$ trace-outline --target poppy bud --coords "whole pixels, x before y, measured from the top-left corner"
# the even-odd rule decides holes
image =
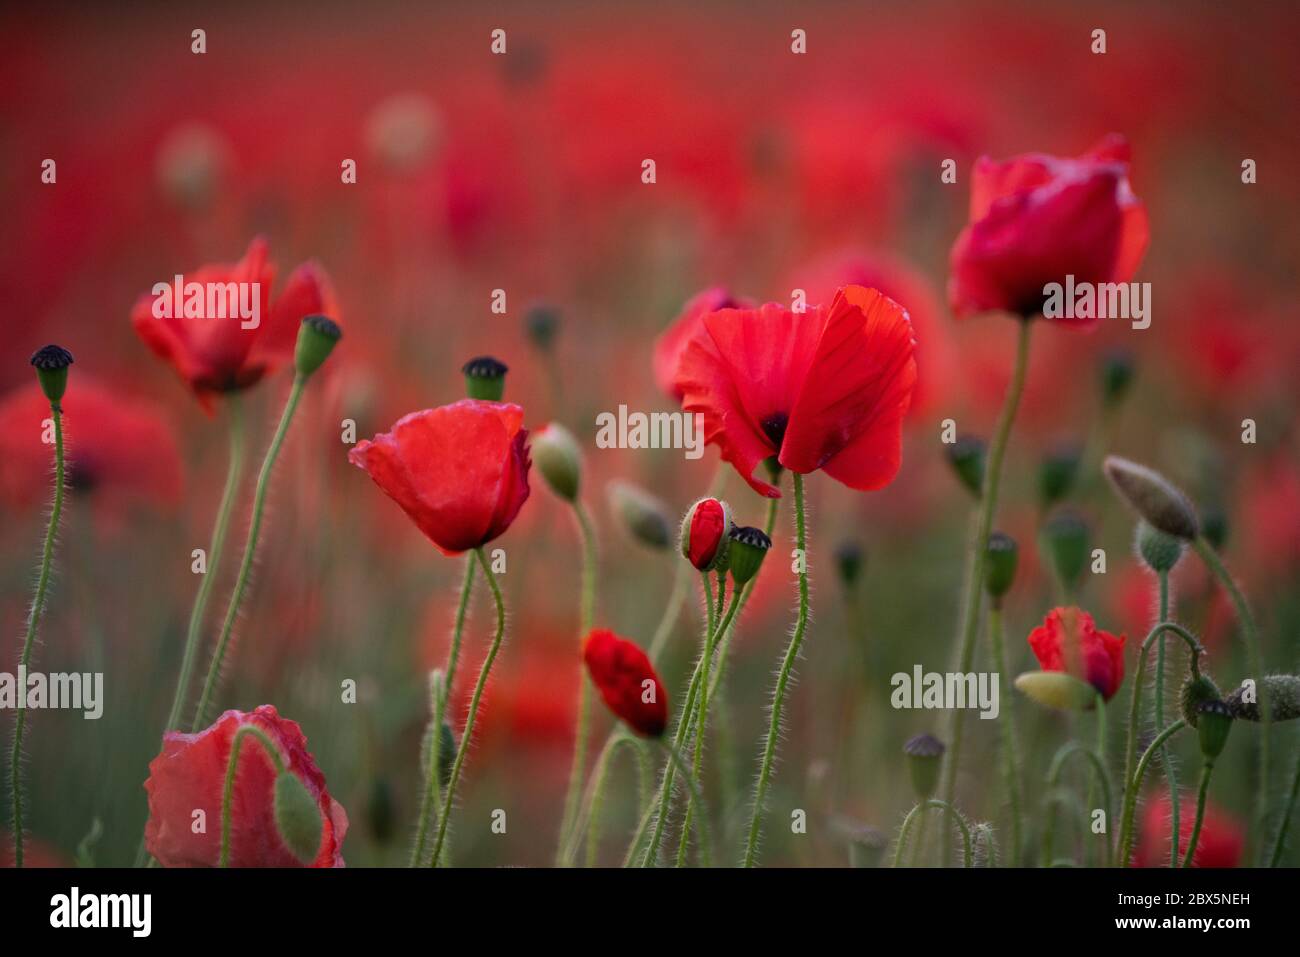
[[[1041,503],[1046,508],[1063,499],[1074,485],[1081,458],[1081,451],[1077,445],[1067,444],[1057,447],[1047,454],[1039,465],[1038,482]]]
[[[1207,702],[1219,700],[1220,696],[1219,690],[1211,678],[1199,672],[1194,672],[1187,679],[1180,692],[1180,711],[1187,724],[1193,727],[1197,727],[1201,706]]]
[[[865,562],[865,555],[858,542],[846,539],[837,546],[834,555],[839,576],[842,583],[846,589],[852,589],[858,580]]]
[[[956,441],[947,447],[946,451],[948,460],[960,482],[977,498],[981,495],[987,451],[986,442],[982,438],[967,435],[958,437]]]
[[[553,346],[560,322],[560,314],[558,309],[548,304],[534,304],[527,311],[524,319],[526,334],[535,347],[542,352],[549,352]]]
[[[993,600],[995,608],[999,605],[1002,598],[1013,584],[1018,564],[1018,545],[1014,539],[1002,532],[995,532],[990,535],[987,545],[985,572],[985,588]]]
[[[940,770],[945,747],[943,743],[930,734],[921,734],[910,739],[905,743],[903,750],[908,759],[909,771],[915,794],[920,802],[929,799],[936,791],[939,781]]]
[[[702,498],[693,504],[685,515],[681,529],[680,551],[696,569],[703,572],[727,569],[729,543],[729,533],[733,523],[731,508],[726,502],[712,498]]]
[[[68,367],[74,362],[72,354],[61,346],[50,344],[39,349],[31,356],[30,363],[36,370],[39,382],[43,392],[53,407],[57,409],[66,389],[68,374]]]
[[[636,485],[622,480],[613,480],[606,486],[611,509],[633,538],[652,548],[664,549],[669,547],[671,540],[671,522],[665,504]]]
[[[1194,509],[1186,496],[1161,475],[1153,470],[1123,458],[1111,455],[1107,457],[1103,465],[1104,471],[1117,493],[1142,518],[1155,528],[1170,535],[1189,540],[1195,539],[1199,533],[1199,525]]]
[[[295,351],[295,367],[299,376],[307,377],[313,374],[326,360],[341,337],[341,330],[337,323],[322,314],[308,315],[303,319],[299,329]]]
[[[1087,711],[1095,706],[1098,692],[1092,685],[1067,673],[1059,671],[1037,671],[1020,674],[1014,681],[1015,687],[1037,703],[1057,710],[1074,711]]]
[[[490,356],[481,356],[470,359],[462,367],[462,372],[465,376],[466,394],[469,398],[497,402],[501,401],[504,393],[505,378],[508,368],[505,364]]]
[[[646,654],[635,644],[605,629],[594,629],[583,640],[583,658],[590,676],[609,709],[638,733],[646,737],[657,738],[664,734],[668,721],[668,702],[666,692]]]
[[[549,486],[559,496],[569,502],[575,502],[579,496],[581,473],[581,454],[577,441],[569,430],[560,424],[552,422],[536,432],[531,445],[532,459]]]
[[[1132,354],[1124,350],[1114,350],[1103,357],[1100,369],[1100,380],[1103,405],[1107,408],[1114,408],[1124,399],[1131,387],[1135,374],[1135,367]]]
[[[733,526],[730,531],[730,541],[728,561],[731,574],[737,587],[743,586],[757,574],[772,543],[769,537],[758,528]]]
[[[321,843],[323,828],[320,807],[297,775],[287,770],[278,775],[275,783],[273,803],[275,823],[280,836],[286,846],[301,863],[310,864],[317,856]]]
[[[1223,752],[1231,728],[1233,719],[1231,710],[1225,702],[1217,700],[1203,702],[1199,708],[1199,720],[1197,727],[1200,746],[1203,757],[1211,762]]]
[[[1166,534],[1152,527],[1144,521],[1139,520],[1136,532],[1137,551],[1143,562],[1153,571],[1159,573],[1167,573],[1173,569],[1181,558],[1184,550],[1184,541]]]
[[[1229,529],[1227,515],[1222,506],[1216,503],[1211,503],[1202,507],[1200,511],[1200,521],[1202,534],[1212,547],[1217,551],[1221,551],[1226,543]]]
[[[1066,593],[1072,591],[1077,585],[1087,564],[1090,540],[1089,527],[1077,513],[1068,510],[1058,512],[1048,519],[1041,530],[1041,542],[1050,559],[1053,568]]]
[[[850,866],[856,868],[867,868],[879,866],[888,845],[888,840],[883,832],[878,828],[868,825],[846,826],[843,829],[849,844]]]
[[[1259,721],[1261,717],[1259,696],[1267,697],[1269,704],[1271,721],[1285,721],[1300,717],[1300,675],[1269,675],[1257,683],[1255,701],[1244,701],[1245,688],[1241,687],[1230,693],[1226,700],[1235,717],[1251,721]]]

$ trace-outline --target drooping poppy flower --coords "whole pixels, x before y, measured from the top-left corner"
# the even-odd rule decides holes
[[[196,735],[172,731],[164,734],[162,751],[150,764],[150,776],[144,786],[148,794],[149,814],[145,835],[147,849],[164,867],[218,866],[220,857],[224,788],[232,744],[240,729],[249,724],[264,733],[277,748],[284,770],[298,779],[318,807],[321,817],[321,843],[312,867],[343,867],[341,846],[349,824],[345,810],[329,795],[324,777],[308,750],[299,724],[281,717],[272,705],[263,705],[250,713],[228,710],[211,726]],[[303,865],[282,839],[274,806],[277,774],[275,764],[259,739],[249,735],[241,742],[232,793],[229,867],[295,867]],[[196,811],[203,811],[205,827],[196,834]]]
[[[653,353],[653,372],[657,386],[665,393],[680,401],[683,396],[676,379],[681,361],[691,339],[703,332],[703,320],[706,315],[723,308],[751,308],[753,304],[748,301],[735,298],[723,287],[713,287],[698,293],[687,302],[673,322],[656,340]]]
[[[71,380],[62,402],[65,446],[65,481],[72,492],[90,497],[99,518],[110,520],[131,503],[167,508],[179,503],[182,483],[182,466],[173,434],[160,409],[146,401],[122,397],[117,391],[81,375]],[[50,403],[36,382],[0,400],[0,500],[21,509],[47,499],[55,446],[47,440],[45,422],[50,418]]]
[[[1208,801],[1191,866],[1201,868],[1233,868],[1240,864],[1245,844],[1245,831],[1241,824],[1221,808]],[[1170,862],[1170,827],[1172,803],[1167,792],[1161,792],[1146,801],[1133,862],[1138,867],[1155,867],[1168,866]],[[1180,802],[1178,855],[1180,864],[1185,855],[1195,820],[1196,800],[1189,795]]]
[[[592,679],[610,710],[638,733],[647,737],[658,737],[663,734],[668,722],[668,704],[666,692],[646,654],[635,644],[604,629],[593,629],[583,641],[583,658]]]
[[[482,546],[501,535],[512,523],[529,494],[528,474],[531,462],[527,442],[528,431],[522,427],[523,411],[518,405],[465,398],[452,404],[407,414],[388,431],[358,444],[349,453],[349,461],[369,474],[374,482],[405,511],[420,530],[447,556]]]
[[[1149,241],[1149,227],[1145,205],[1135,196],[1128,181],[1129,147],[1124,139],[1112,134],[1079,158],[1063,158],[1033,152],[1000,162],[982,156],[973,168],[969,223],[958,236],[950,255],[949,299],[958,316],[997,310],[1030,317],[1040,313],[1047,283],[1062,283],[1072,274],[1075,283],[1127,283],[1137,271]],[[1091,325],[1092,320],[1061,320]]]
[[[291,274],[283,292],[272,301],[271,292],[276,270],[268,260],[268,242],[261,237],[253,239],[243,259],[234,264],[206,265],[184,276],[180,298],[172,290],[165,295],[149,293],[136,301],[130,317],[138,335],[156,354],[172,363],[207,411],[212,413],[217,395],[250,387],[291,359],[301,320],[310,314],[326,314],[337,319],[338,309],[328,276],[317,263],[304,263]],[[187,309],[188,286],[195,283],[204,294],[202,307]],[[258,311],[255,318],[245,317],[242,312]]]
[[[829,305],[810,306],[801,314],[773,302],[755,309],[724,309],[704,316],[704,333],[692,339],[682,360],[676,382],[683,396],[683,409],[704,414],[705,442],[719,445],[723,459],[732,463],[755,491],[769,497],[780,497],[778,488],[752,475],[760,463],[773,455],[783,467],[804,474],[820,469],[845,485],[860,490],[880,489],[894,478],[901,460],[901,423],[909,407],[916,380],[915,341],[905,308],[875,290],[849,285],[838,291]]]
[[[1064,672],[1089,683],[1108,701],[1118,692],[1124,676],[1123,651],[1127,636],[1118,637],[1097,628],[1091,615],[1076,607],[1058,607],[1049,612],[1042,625],[1034,629],[1028,637],[1028,642],[1042,669],[1048,671]]]

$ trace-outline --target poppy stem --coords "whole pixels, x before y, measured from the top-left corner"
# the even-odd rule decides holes
[[[465,725],[450,774],[438,823],[438,829],[431,861],[431,867],[437,867],[445,840],[451,808],[462,767],[470,744],[482,694],[493,664],[502,644],[505,631],[505,608],[501,590],[488,562],[485,552],[481,546],[474,551],[484,576],[493,594],[497,620],[495,636],[481,667],[470,703]]]
[[[431,813],[440,796],[439,789],[441,766],[441,741],[447,701],[450,696],[461,650],[463,630],[472,589],[476,564],[476,558],[472,555],[467,557],[465,575],[460,594],[444,678],[439,689],[433,720],[429,762],[426,784],[423,795],[416,838],[413,846],[409,867],[417,867],[422,864]]]
[[[691,565],[685,561],[677,560],[674,564],[675,570],[672,590],[668,599],[664,612],[647,649],[647,655],[653,663],[657,660],[672,633],[677,622],[689,590]]]
[[[586,755],[592,700],[592,687],[579,655],[579,697],[573,758],[566,793],[557,854],[557,865],[562,858],[565,845],[572,839],[585,771]],[[587,509],[579,499],[573,501],[574,514],[579,530],[583,554],[581,580],[579,642],[583,641],[594,624],[595,584],[597,559],[594,529]]]
[[[268,736],[259,728],[246,724],[239,729],[232,740],[223,792],[221,841],[219,867],[228,868],[229,862],[233,793],[238,762],[243,741],[250,735],[259,741],[271,759],[277,776],[284,773],[285,768],[280,754]]]
[[[1196,812],[1193,827],[1182,864],[1183,869],[1191,867],[1202,828],[1208,789],[1214,765],[1213,760],[1207,758],[1203,766],[1198,793]]]
[[[619,729],[609,736],[596,760],[575,825],[571,839],[565,848],[562,860],[563,866],[571,866],[582,843],[582,833],[586,831],[586,867],[595,866],[598,851],[600,827],[600,816],[608,770],[620,746],[626,745],[634,748],[638,761],[638,772],[644,793],[648,786],[645,750],[639,739]]]
[[[809,613],[809,591],[807,565],[807,536],[803,480],[802,473],[794,472],[792,476],[796,531],[796,548],[800,558],[798,575],[799,605],[795,628],[785,654],[773,693],[771,719],[755,787],[753,807],[743,864],[746,868],[754,866],[765,798],[780,733],[784,700],[791,673],[805,635]]]
[[[1290,820],[1300,792],[1300,757],[1298,757],[1290,788],[1288,799],[1283,809],[1283,814],[1269,860],[1269,867],[1276,867],[1280,864]]]
[[[221,632],[215,647],[191,729],[194,734],[204,727],[207,712],[221,676],[225,656],[243,598],[251,577],[252,567],[260,534],[266,499],[273,468],[303,393],[307,380],[306,376],[298,374],[295,378],[279,423],[260,470],[255,489],[249,533],[235,586],[229,603]]]
[[[900,830],[892,866],[896,868],[900,867],[905,845],[914,822],[928,809],[939,809],[945,811],[956,823],[963,837],[964,845],[963,867],[970,867],[972,863],[972,843],[970,829],[968,823],[962,814],[946,802],[935,799],[929,799],[914,806],[906,816]],[[925,820],[923,815],[920,820]]]
[[[980,616],[979,611],[984,585],[984,571],[987,546],[996,509],[1001,471],[1011,430],[1023,392],[1029,363],[1031,320],[1023,319],[1019,322],[1016,352],[1011,379],[989,448],[988,460],[975,528],[967,556],[964,595],[961,610],[958,671],[963,674],[971,671]],[[941,790],[944,801],[951,805],[955,797],[956,779],[962,749],[964,709],[954,709],[951,715],[949,737],[951,744],[943,770]],[[947,864],[951,849],[951,829],[945,831],[942,860]]]
[[[1126,787],[1120,833],[1120,852],[1117,866],[1129,867],[1132,849],[1134,812],[1136,807],[1137,796],[1147,769],[1153,757],[1169,738],[1186,727],[1186,722],[1180,719],[1161,732],[1151,743],[1138,762],[1131,781],[1126,783]]]
[[[1180,834],[1180,795],[1176,769],[1171,761],[1171,753],[1167,746],[1160,750],[1160,762],[1168,783],[1171,806],[1171,868],[1178,865],[1178,838]],[[1164,727],[1164,696],[1166,636],[1162,634],[1158,640],[1154,695],[1154,715],[1156,727]],[[1163,570],[1159,574],[1159,621],[1164,622],[1170,619],[1170,598],[1168,572]],[[1140,674],[1134,680],[1140,680]]]
[[[25,674],[31,660],[39,623],[45,608],[50,580],[54,546],[61,516],[64,492],[65,463],[61,405],[56,401],[51,401],[51,413],[55,442],[55,463],[54,496],[43,547],[40,570],[35,593],[29,612],[26,633],[20,661],[20,674]],[[22,778],[22,746],[27,708],[25,704],[26,688],[18,688],[19,706],[16,710],[14,734],[11,751],[12,832],[15,851],[15,868],[24,867],[24,832]]]
[[[1104,806],[1108,816],[1110,810],[1112,790],[1110,775],[1106,767],[1104,752],[1089,749],[1075,741],[1071,741],[1061,747],[1054,756],[1047,775],[1047,789],[1050,794],[1058,787],[1066,761],[1075,754],[1087,759],[1093,773],[1100,784]],[[1042,855],[1042,867],[1050,866],[1056,819],[1054,805],[1049,805],[1047,823],[1044,832]],[[1107,838],[1105,857],[1108,864],[1110,857],[1110,842]]]
[[[1201,535],[1191,543],[1194,549],[1229,596],[1234,606],[1246,648],[1248,665],[1257,684],[1264,676],[1264,668],[1260,652],[1258,631],[1253,615],[1247,602],[1212,545]],[[1272,703],[1267,695],[1260,695],[1260,710],[1259,779],[1256,790],[1256,821],[1261,834],[1267,828],[1269,817],[1268,809],[1270,793],[1270,747],[1272,716]],[[1262,842],[1257,855],[1262,861],[1264,850]]]
[[[988,622],[994,667],[998,674],[1007,713],[1001,727],[1004,785],[1007,790],[1010,805],[1011,827],[1011,859],[1013,866],[1021,866],[1023,849],[1023,833],[1020,759],[1014,712],[1014,697],[1010,691],[1005,662],[1005,629],[1000,599],[994,599],[990,608]]]

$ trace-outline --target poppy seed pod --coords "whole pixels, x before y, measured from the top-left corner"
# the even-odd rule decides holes
[[[1189,499],[1165,478],[1153,470],[1126,459],[1111,455],[1104,460],[1103,469],[1117,493],[1142,518],[1155,528],[1170,535],[1187,540],[1194,540],[1199,533],[1199,525],[1195,511]]]
[[[581,453],[576,439],[564,426],[553,422],[539,430],[534,435],[531,447],[533,461],[551,489],[562,498],[570,502],[575,502],[579,496],[581,481]]]
[[[273,804],[276,827],[284,844],[297,859],[304,864],[309,864],[317,857],[323,834],[323,826],[320,810],[315,800],[302,782],[293,772],[285,771],[277,776],[274,788]]]
[[[481,356],[470,359],[462,367],[466,385],[466,394],[468,398],[490,401],[501,401],[504,394],[505,377],[509,367],[492,356]]]
[[[526,334],[534,346],[541,352],[548,352],[552,349],[560,324],[560,314],[558,309],[548,304],[534,304],[526,312],[524,321]]]
[[[733,526],[730,531],[730,541],[728,561],[731,574],[737,587],[741,587],[756,576],[771,545],[771,539],[758,528]]]
[[[680,551],[696,569],[702,572],[726,570],[730,543],[729,534],[733,524],[731,507],[722,500],[706,497],[695,502],[685,514],[681,529]]]
[[[607,490],[610,507],[633,538],[654,549],[667,549],[671,542],[671,522],[667,508],[664,503],[636,485],[622,480],[615,480],[608,483]]]
[[[56,410],[66,390],[68,375],[68,367],[74,362],[72,354],[61,346],[51,344],[43,347],[35,352],[30,359],[31,364],[36,370],[41,389]]]
[[[1195,672],[1188,677],[1180,691],[1180,710],[1184,720],[1192,727],[1197,727],[1201,706],[1207,702],[1219,700],[1220,692],[1213,680],[1203,673]]]
[[[1018,545],[1014,539],[1002,532],[995,532],[990,535],[987,545],[985,572],[985,587],[996,607],[1014,582],[1018,561]]]
[[[1040,534],[1043,547],[1059,580],[1067,593],[1077,586],[1086,567],[1089,554],[1090,529],[1078,513],[1067,510],[1056,512],[1044,525]]]
[[[905,743],[903,750],[908,759],[909,772],[914,791],[919,801],[923,801],[933,796],[938,786],[942,757],[946,749],[943,743],[930,734],[921,734],[910,739]]]
[[[1208,761],[1213,761],[1221,754],[1225,746],[1233,721],[1232,711],[1225,702],[1218,700],[1203,702],[1199,708],[1199,720],[1197,726],[1200,747],[1203,757]]]
[[[1065,497],[1075,483],[1081,458],[1081,451],[1076,444],[1064,444],[1054,449],[1046,455],[1040,464],[1038,474],[1038,484],[1041,503],[1045,507],[1051,506]]]
[[[1144,521],[1139,520],[1136,531],[1136,542],[1138,555],[1146,566],[1156,573],[1167,573],[1175,567],[1181,558],[1185,547],[1183,540],[1159,531]]]
[[[1037,703],[1056,710],[1075,711],[1085,711],[1095,707],[1098,691],[1090,684],[1064,672],[1056,671],[1024,672],[1014,680],[1015,687]]]
[[[341,330],[337,323],[323,315],[316,314],[305,317],[300,325],[295,350],[295,368],[298,375],[305,378],[313,374],[327,359],[341,337]]]
[[[1266,698],[1270,708],[1270,718],[1273,722],[1291,720],[1300,717],[1300,675],[1267,675],[1259,682],[1254,695],[1248,701],[1245,687],[1239,687],[1229,694],[1226,700],[1235,717],[1255,722],[1261,719],[1260,697]]]
[[[946,455],[949,463],[962,485],[977,497],[981,496],[987,452],[985,440],[976,436],[965,435],[958,437],[956,441],[946,448]]]

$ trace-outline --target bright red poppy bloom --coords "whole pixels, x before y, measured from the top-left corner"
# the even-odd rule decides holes
[[[593,629],[583,641],[583,658],[592,679],[610,710],[638,733],[647,737],[660,737],[668,724],[668,701],[666,692],[647,656],[637,645],[604,629]]]
[[[1096,628],[1092,615],[1076,607],[1058,607],[1049,612],[1042,625],[1034,629],[1028,637],[1028,642],[1040,665],[1046,671],[1065,672],[1090,683],[1108,702],[1118,690],[1124,677],[1123,651],[1127,636],[1118,637]]]
[[[480,547],[501,535],[512,523],[529,494],[528,472],[531,464],[521,406],[468,398],[452,404],[407,414],[388,431],[358,444],[349,453],[349,461],[365,471],[407,514],[420,530],[447,556]]]
[[[338,310],[331,284],[324,270],[314,262],[302,264],[291,274],[283,292],[273,301],[271,295],[276,269],[268,260],[267,240],[255,238],[239,263],[206,265],[183,277],[184,287],[196,282],[203,291],[218,290],[226,284],[258,284],[256,300],[246,291],[242,304],[258,309],[255,327],[252,319],[241,319],[228,299],[223,307],[228,317],[209,317],[206,295],[201,316],[186,315],[184,293],[179,301],[171,294],[171,318],[155,316],[155,303],[162,312],[167,303],[151,292],[137,300],[130,316],[137,333],[156,354],[172,363],[208,413],[212,413],[217,395],[250,387],[291,359],[301,320],[307,315],[321,313],[337,318]]]
[[[903,307],[873,289],[850,285],[839,290],[829,305],[810,306],[801,314],[773,302],[755,309],[723,309],[703,317],[704,333],[691,340],[676,377],[685,411],[703,413],[706,442],[719,445],[723,459],[732,463],[754,490],[767,497],[780,497],[778,488],[752,475],[760,463],[774,455],[783,467],[804,474],[820,469],[852,489],[873,490],[888,484],[896,474],[901,460],[901,428],[916,382],[915,344],[909,318]]]
[[[998,310],[1032,318],[1043,307],[1045,284],[1064,283],[1070,274],[1076,283],[1126,283],[1136,273],[1149,241],[1149,226],[1145,206],[1134,194],[1128,181],[1129,147],[1124,139],[1112,134],[1079,158],[1063,158],[1037,153],[1021,155],[1000,163],[982,156],[973,168],[969,223],[958,237],[950,254],[949,300],[958,316]],[[1061,320],[1089,324],[1093,320]]]
[[[1245,844],[1245,831],[1240,823],[1213,803],[1207,802],[1201,830],[1191,866],[1202,868],[1233,868],[1240,864]],[[1170,862],[1170,827],[1172,803],[1166,791],[1147,798],[1133,863],[1140,867],[1155,867],[1168,866]],[[1185,854],[1194,824],[1196,803],[1190,795],[1180,801],[1179,840],[1178,852],[1180,864]]]
[[[683,395],[676,381],[681,361],[691,339],[704,332],[703,320],[706,315],[724,308],[749,308],[753,305],[749,301],[733,298],[724,287],[713,287],[697,294],[688,301],[669,327],[656,339],[653,355],[653,371],[656,383],[663,392],[680,401]]]
[[[212,726],[194,735],[172,731],[164,733],[162,751],[150,764],[150,777],[145,783],[150,811],[145,833],[147,849],[164,867],[219,866],[224,788],[233,739],[241,727],[252,724],[277,746],[285,770],[295,775],[319,805],[322,821],[321,846],[312,867],[343,867],[341,845],[349,825],[345,811],[328,793],[324,777],[308,750],[299,724],[281,717],[272,705],[263,705],[250,713],[228,710]],[[241,743],[233,788],[229,867],[298,867],[303,865],[279,836],[273,805],[276,767],[259,740],[248,734]],[[206,826],[201,833],[195,833],[195,811],[203,811]]]

